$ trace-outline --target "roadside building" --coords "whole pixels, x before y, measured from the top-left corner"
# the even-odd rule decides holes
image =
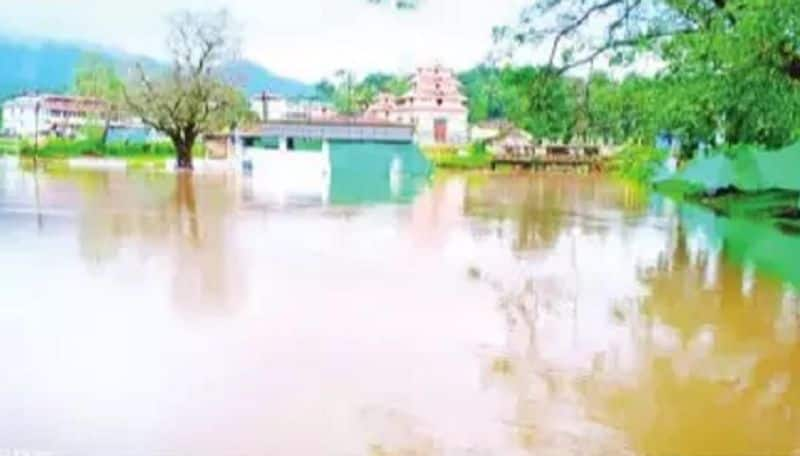
[[[267,92],[263,92],[250,98],[250,105],[251,109],[258,117],[261,121],[283,121],[287,120],[300,121],[323,120],[334,118],[336,116],[336,112],[331,104],[318,101],[308,100],[301,100],[293,101],[281,96]]]
[[[469,142],[468,113],[466,98],[461,92],[461,85],[453,71],[440,65],[431,67],[420,68],[411,79],[411,88],[404,96],[396,97],[384,93],[380,95],[372,106],[367,109],[365,116],[372,119],[409,124],[416,126],[417,141],[422,145],[451,144],[456,146]]]
[[[366,111],[365,116],[371,120],[393,122],[397,117],[397,97],[390,93],[386,92],[381,92],[375,99]]]
[[[3,105],[3,133],[14,136],[27,137],[33,136],[38,129],[39,134],[50,134],[60,136],[74,136],[80,128],[92,122],[99,123],[106,106],[106,102],[93,98],[50,94],[20,95],[7,101]]]

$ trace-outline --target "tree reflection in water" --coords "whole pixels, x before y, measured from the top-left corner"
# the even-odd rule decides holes
[[[688,251],[688,236],[681,232],[671,263],[647,275],[651,295],[641,303],[642,320],[630,323],[632,344],[637,350],[637,366],[623,383],[609,375],[593,378],[586,390],[594,411],[600,419],[624,430],[637,450],[645,454],[790,454],[800,448],[800,334],[798,323],[798,302],[789,289],[778,282],[762,278],[756,285],[743,286],[747,281],[742,269],[704,250],[699,257]],[[708,269],[716,269],[715,281],[708,283]]]
[[[233,209],[234,191],[230,176],[193,175],[189,173],[166,174],[158,173],[86,173],[70,176],[81,190],[80,245],[83,258],[94,267],[101,268],[112,260],[120,260],[122,256],[143,266],[155,263],[159,274],[167,273],[171,278],[173,301],[182,312],[206,314],[227,313],[236,308],[243,298],[242,293],[245,287],[239,252],[232,244],[232,234],[228,230],[227,220]]]
[[[620,296],[601,294],[610,312],[607,316],[619,329],[575,323],[572,328],[596,332],[606,346],[584,346],[586,338],[576,333],[574,351],[593,354],[590,363],[580,356],[553,356],[553,331],[570,330],[563,322],[599,304],[591,293],[609,291],[571,285],[586,264],[587,242],[606,242],[618,236],[635,240],[639,228],[653,221],[634,217],[622,233],[608,233],[604,226],[618,226],[619,214],[602,212],[604,206],[626,207],[618,198],[629,198],[607,185],[559,189],[558,180],[538,179],[527,181],[496,182],[469,194],[467,208],[480,217],[497,220],[507,229],[499,237],[514,240],[513,246],[531,274],[526,278],[504,276],[495,271],[470,272],[496,290],[500,310],[507,324],[507,346],[487,348],[481,365],[485,384],[508,393],[514,404],[506,421],[520,446],[533,454],[665,454],[695,455],[762,454],[788,455],[800,449],[800,323],[797,297],[789,286],[757,274],[761,263],[747,263],[739,238],[700,233],[677,212],[657,224],[665,248],[658,259],[638,265],[639,282],[645,294],[622,288]],[[549,272],[548,258],[563,256],[570,239],[582,240],[573,252],[574,274],[565,269]],[[608,289],[629,270],[607,270]],[[634,215],[642,205],[627,206]],[[745,264],[733,264],[731,257]]]

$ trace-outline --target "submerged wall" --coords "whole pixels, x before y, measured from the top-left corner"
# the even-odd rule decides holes
[[[330,167],[331,171],[330,190],[330,203],[335,204],[353,204],[410,201],[426,183],[433,167],[416,145],[399,143],[349,142],[330,142]]]

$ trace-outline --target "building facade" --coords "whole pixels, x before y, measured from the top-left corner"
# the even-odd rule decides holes
[[[262,121],[284,121],[288,120],[295,121],[325,120],[335,118],[337,114],[331,104],[315,101],[305,100],[295,101],[289,100],[281,96],[267,92],[263,92],[250,98],[250,105],[251,109],[258,117]]]
[[[3,133],[8,135],[24,137],[30,137],[36,134],[49,134],[61,136],[71,136],[76,134],[80,128],[91,122],[99,122],[107,106],[104,101],[93,98],[48,94],[18,96],[3,103]]]
[[[412,124],[416,127],[418,142],[423,145],[449,144],[458,145],[467,143],[469,139],[468,112],[466,105],[466,98],[461,91],[461,85],[453,71],[440,65],[420,69],[411,79],[411,88],[404,96],[397,97],[384,93],[379,95],[376,101],[368,109],[365,115],[369,118],[386,121]]]

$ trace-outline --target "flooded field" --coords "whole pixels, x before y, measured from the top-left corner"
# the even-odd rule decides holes
[[[442,177],[429,184],[357,180],[357,176],[305,190],[286,186],[278,189],[237,176],[83,172],[33,174],[0,165],[0,450],[56,455],[512,455],[791,455],[800,447],[800,282],[800,238],[767,226],[721,219],[701,209],[681,206],[604,178],[554,175]]]

